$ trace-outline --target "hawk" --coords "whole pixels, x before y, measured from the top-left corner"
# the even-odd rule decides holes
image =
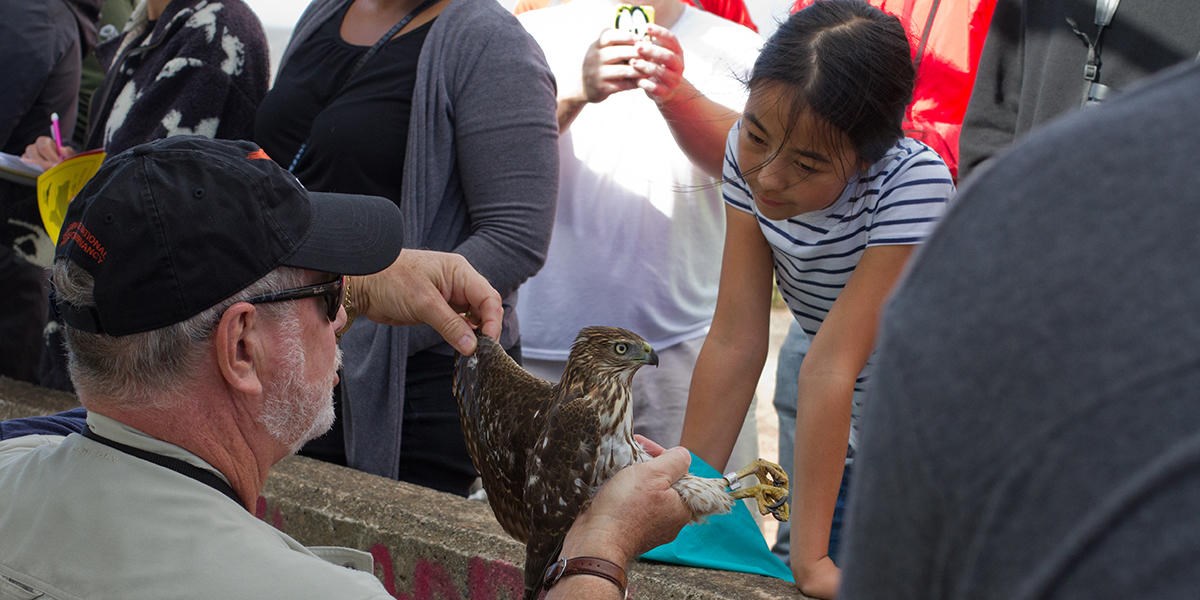
[[[651,458],[632,436],[631,381],[639,367],[658,364],[658,356],[646,341],[629,330],[611,327],[589,327],[581,330],[573,345],[560,384],[554,385],[523,370],[495,341],[480,335],[475,355],[457,357],[453,387],[469,452],[481,476],[492,510],[504,530],[526,545],[525,599],[532,600],[539,594],[545,570],[556,561],[565,533],[599,487],[623,467]],[[686,475],[674,484],[695,519],[728,511],[736,498],[755,497],[762,514],[772,513],[778,520],[787,521],[787,476],[778,466],[759,459],[747,468],[717,480]],[[765,483],[738,490],[738,480],[754,473]]]

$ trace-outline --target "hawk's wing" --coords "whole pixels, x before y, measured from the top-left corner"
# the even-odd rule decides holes
[[[473,463],[479,472],[491,506],[498,521],[507,532],[522,543],[528,539],[528,509],[523,495],[527,483],[526,470],[528,457],[543,427],[547,408],[554,397],[553,385],[532,375],[519,366],[496,341],[478,335],[478,346],[474,355],[469,357],[459,356],[456,362],[453,391],[458,403],[461,424]]]
[[[587,398],[563,399],[552,409],[544,432],[536,442],[528,464],[528,482],[525,493],[531,527],[526,549],[525,580],[527,598],[539,588],[546,568],[557,559],[565,535],[577,516],[585,508],[599,484],[597,467],[604,438],[599,417]]]

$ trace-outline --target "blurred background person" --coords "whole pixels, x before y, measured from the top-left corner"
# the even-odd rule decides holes
[[[1187,65],[1037,130],[965,181],[959,199],[914,262],[887,309],[845,543],[845,572],[839,599],[859,599],[1194,598],[1200,582],[1194,559],[1200,552],[1200,534],[1192,517],[1200,491],[1200,408],[1194,398],[1200,379],[1200,321],[1195,310],[1200,294],[1192,257],[1200,252],[1200,204],[1193,201],[1200,177],[1193,160],[1200,147],[1195,99],[1200,92],[1200,67]]]
[[[91,102],[95,92],[102,83],[107,70],[94,50],[85,55],[82,64],[82,71],[78,99],[77,118],[74,133],[70,134],[71,146],[78,148],[85,148],[87,143],[88,124]],[[139,0],[103,0],[97,25],[97,44],[104,44],[121,35],[124,28],[137,5]]]
[[[6,62],[0,93],[0,151],[18,156],[37,138],[49,134],[52,114],[58,113],[61,129],[69,134],[74,128],[82,60],[96,42],[96,25],[102,0],[74,0],[63,2],[0,2],[0,54]],[[28,183],[19,183],[0,178],[0,281],[5,281],[7,292],[0,301],[0,375],[35,382],[42,348],[41,334],[47,318],[46,296],[48,289],[43,269],[48,263],[54,245],[45,233],[37,207],[34,187]]]
[[[549,241],[558,175],[553,78],[539,49],[513,17],[494,0],[315,0],[298,21],[271,90],[258,111],[254,137],[267,153],[313,190],[384,196],[401,208],[406,246],[460,253],[504,296],[505,320],[500,342],[513,356],[520,357],[516,288],[542,266]],[[393,327],[360,320],[341,339],[346,358],[335,429],[303,449],[305,454],[380,475],[466,496],[476,474],[467,452],[451,387],[454,352],[430,327]]]
[[[965,177],[987,160],[1039,125],[1082,106],[1099,103],[1143,77],[1180,62],[1196,58],[1200,50],[1200,24],[1196,3],[1189,0],[1162,0],[1154,2],[1107,0],[998,0],[963,126],[961,141],[961,174]]]
[[[103,148],[110,156],[138,144],[176,135],[198,135],[226,139],[248,139],[252,136],[254,111],[266,92],[269,79],[269,55],[265,36],[256,14],[241,0],[140,0],[120,33],[97,47],[95,53],[106,74],[91,98],[84,144],[78,148],[67,144],[60,155],[51,136],[40,136],[25,148],[23,159],[48,169],[81,150]],[[67,372],[60,321],[51,300],[37,375],[41,385],[66,390],[73,389]],[[43,293],[42,305],[48,304]]]
[[[269,84],[269,58],[265,36],[256,14],[241,0],[140,0],[121,34],[98,47],[96,51],[106,76],[92,98],[84,149],[102,148],[111,155],[141,143],[175,135],[200,135],[224,139],[246,139],[252,134],[254,113]],[[25,158],[47,169],[62,160],[49,136],[43,136],[25,150]],[[64,147],[66,158],[79,149]]]
[[[521,14],[521,21],[545,51],[558,81],[559,146],[561,175],[554,231],[545,268],[522,287],[521,317],[525,366],[536,375],[555,382],[561,376],[573,340],[582,327],[601,323],[637,331],[655,348],[661,359],[657,369],[644,369],[634,377],[633,430],[667,445],[678,444],[693,368],[716,306],[723,224],[720,176],[724,138],[747,98],[743,82],[763,41],[755,32],[677,0],[651,0],[655,20],[645,40],[613,28],[618,2],[611,0],[573,0],[569,3]],[[745,420],[737,455],[746,462],[758,456],[754,413]]]

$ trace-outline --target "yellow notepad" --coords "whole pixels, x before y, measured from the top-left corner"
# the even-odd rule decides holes
[[[103,149],[97,149],[76,155],[47,170],[37,177],[37,200],[44,227],[52,240],[57,241],[69,203],[98,170],[106,155]]]

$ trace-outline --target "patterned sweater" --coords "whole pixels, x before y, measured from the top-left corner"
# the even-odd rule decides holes
[[[269,79],[269,58],[266,38],[256,14],[240,0],[173,0],[156,22],[147,19],[145,1],[137,7],[123,35],[96,48],[102,62],[108,66],[108,76],[93,98],[87,148],[105,147],[110,155],[151,140],[176,135],[195,134],[218,138],[245,139],[252,137],[255,109],[267,91]]]

